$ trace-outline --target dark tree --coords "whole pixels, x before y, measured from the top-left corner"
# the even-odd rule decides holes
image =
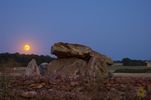
[[[133,60],[129,58],[123,58],[122,61],[123,65],[126,66],[146,66],[146,62],[142,60]]]
[[[42,55],[37,55],[33,54],[29,55],[28,53],[28,55],[24,54],[14,53],[15,54],[5,53],[1,53],[0,56],[0,65],[8,63],[9,62],[10,64],[12,60],[15,64],[15,62],[21,65],[22,66],[27,66],[27,65],[29,62],[30,61],[34,58],[35,60],[36,58],[37,64],[39,64],[43,62],[47,62],[48,64],[51,60],[55,59],[47,55],[46,56]]]

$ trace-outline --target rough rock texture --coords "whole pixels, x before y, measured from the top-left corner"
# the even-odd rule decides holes
[[[27,92],[23,92],[22,91],[21,96],[25,98],[29,98],[36,97],[37,93],[34,91],[29,91]]]
[[[44,62],[43,64],[42,62],[39,66],[40,72],[41,75],[45,75],[46,71],[46,66],[47,68],[48,63]]]
[[[35,59],[32,59],[29,63],[25,72],[25,75],[29,77],[38,76],[40,76],[40,71]]]
[[[80,58],[86,60],[88,60],[92,57],[98,57],[105,61],[107,64],[113,64],[113,63],[112,59],[95,51],[88,47],[84,45],[79,44],[75,44],[69,43],[57,42],[59,43],[55,43],[51,48],[51,53],[55,55],[59,58],[68,58],[75,57]]]
[[[19,77],[14,81],[12,81],[10,85],[8,90],[9,96],[0,96],[0,100],[151,100],[151,77],[149,76],[134,77],[132,76],[113,76],[113,77],[105,81],[104,80],[102,86],[98,85],[95,87],[91,86],[93,85],[88,85],[88,83],[84,81],[83,82],[84,78],[75,79],[69,78],[65,78],[59,77],[54,79],[54,77],[50,79],[48,78],[42,78],[38,79],[26,78]]]
[[[101,79],[104,78],[108,77],[108,71],[106,67],[108,64],[112,64],[113,62],[111,59],[104,55],[100,54],[99,53],[94,51],[90,48],[86,46],[80,44],[76,44],[66,43],[59,42],[54,44],[51,49],[52,54],[55,54],[58,58],[55,60],[50,62],[47,67],[47,74],[51,76],[56,74],[59,75],[67,76],[71,77],[71,76],[75,77],[80,76],[88,78],[91,80]]]
[[[98,58],[107,65],[112,65],[113,63],[112,59],[109,57],[99,53],[95,51],[92,51],[90,54],[91,58],[92,57]]]
[[[62,59],[53,60],[50,64],[49,62],[48,68],[47,70],[49,75],[56,75],[69,76],[73,76],[73,77],[79,74],[84,75],[85,75],[86,70],[87,66],[87,64],[84,60],[77,58],[60,58]]]
[[[77,44],[72,44],[60,42],[56,43],[52,46],[51,51],[52,54],[54,54],[59,58],[65,58],[72,57],[85,58],[90,57],[90,54],[92,50],[90,50],[92,49],[88,47],[83,45]]]

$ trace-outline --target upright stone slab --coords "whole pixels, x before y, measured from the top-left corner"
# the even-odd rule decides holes
[[[78,75],[80,75],[84,76],[86,72],[87,65],[86,61],[83,60],[78,58],[62,58],[60,59],[54,60],[49,63],[47,68],[47,72],[49,73],[47,73],[49,76],[58,75],[64,76],[75,77]]]
[[[32,59],[29,63],[26,69],[25,75],[29,77],[38,76],[40,76],[40,71],[35,59]]]

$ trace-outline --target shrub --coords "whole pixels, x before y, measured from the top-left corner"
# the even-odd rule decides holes
[[[117,70],[113,72],[115,73],[147,73],[151,72],[151,69],[117,69]]]

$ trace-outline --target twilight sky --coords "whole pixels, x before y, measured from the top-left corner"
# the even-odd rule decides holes
[[[26,42],[32,46],[32,51],[29,53],[39,54],[43,54],[45,55],[50,54],[50,48],[53,43],[60,41],[66,42],[79,43],[87,45],[99,52],[107,55],[115,59],[120,59],[124,57],[129,57],[135,59],[151,59],[151,0],[0,0],[0,53],[5,52],[9,52],[13,53],[17,52],[24,53],[21,49]]]

